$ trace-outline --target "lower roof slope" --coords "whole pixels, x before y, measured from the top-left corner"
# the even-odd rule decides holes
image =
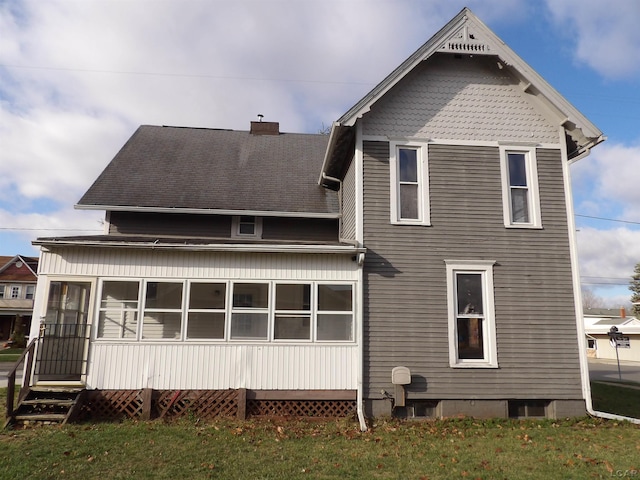
[[[328,141],[328,135],[283,133],[275,135],[256,135],[246,131],[150,126],[141,126],[128,141],[78,202],[77,209],[134,210],[138,209],[164,211],[168,209],[199,211],[240,211],[287,213],[303,217],[311,215],[338,216],[339,210],[337,194],[318,185],[317,180]]]

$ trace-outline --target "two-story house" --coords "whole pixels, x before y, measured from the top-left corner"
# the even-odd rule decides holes
[[[5,344],[12,345],[24,343],[24,338],[29,335],[37,280],[38,258],[17,255],[12,257],[8,256],[0,256],[0,347]],[[15,335],[21,338],[16,339]]]
[[[41,338],[32,384],[77,385],[94,392],[150,392],[169,396],[192,392],[238,391],[250,412],[298,412],[356,410],[363,428],[365,415],[452,416],[564,416],[584,414],[589,389],[581,311],[569,167],[604,139],[601,132],[495,35],[466,7],[334,124],[329,135],[281,133],[276,122],[252,122],[250,131],[141,126],[79,201],[77,208],[106,211],[104,235],[37,239],[42,250],[36,316],[31,336]],[[58,355],[70,336],[77,339],[63,369],[44,346],[53,341]]]

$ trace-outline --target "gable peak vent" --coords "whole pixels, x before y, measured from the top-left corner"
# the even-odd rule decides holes
[[[478,39],[476,35],[470,30],[467,24],[463,28],[446,40],[440,48],[440,51],[454,53],[484,54],[489,52],[489,46]]]

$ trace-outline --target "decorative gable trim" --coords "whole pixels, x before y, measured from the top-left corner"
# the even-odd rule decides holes
[[[442,52],[458,54],[495,56],[501,68],[507,68],[520,80],[523,90],[531,96],[532,103],[536,104],[552,121],[566,130],[572,148],[568,158],[577,160],[588,154],[591,148],[605,140],[603,133],[551,86],[472,13],[466,6],[463,10],[349,110],[333,125],[330,140],[325,156],[322,171],[337,171],[345,157],[338,157],[336,145],[346,143],[342,139],[363,115],[367,113],[374,104],[419,64],[436,53]]]
[[[482,40],[478,29],[465,25],[442,44],[439,50],[440,52],[455,53],[480,54],[488,54],[491,50],[489,43]]]

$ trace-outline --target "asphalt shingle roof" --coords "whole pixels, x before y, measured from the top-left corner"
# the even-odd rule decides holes
[[[254,135],[246,131],[150,126],[140,126],[77,204],[81,207],[130,207],[227,210],[248,210],[270,212],[288,212],[304,214],[337,214],[339,210],[337,193],[317,184],[328,140],[328,135],[282,133],[278,135]]]

